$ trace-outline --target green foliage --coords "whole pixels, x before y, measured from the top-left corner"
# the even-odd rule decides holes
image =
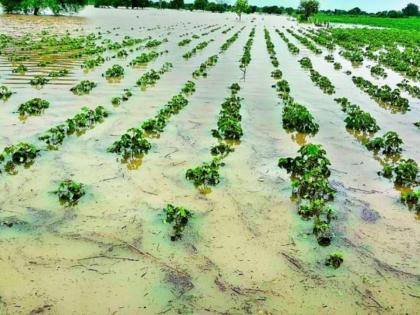
[[[358,106],[350,103],[347,98],[338,98],[334,100],[342,106],[342,111],[346,113],[347,117],[345,118],[346,128],[361,132],[374,133],[381,129],[377,124],[375,119],[369,113],[364,111]]]
[[[397,84],[397,85],[400,89],[404,90],[410,94],[413,97],[420,99],[420,87],[413,85],[409,84],[409,81],[405,79],[403,81]]]
[[[225,157],[229,154],[233,152],[234,152],[234,148],[230,145],[224,143],[220,143],[212,147],[210,151],[213,156],[218,156],[219,159],[221,159]]]
[[[402,193],[400,199],[403,204],[407,205],[409,209],[413,209],[420,213],[420,189],[416,190],[418,191],[414,191],[404,192]]]
[[[283,108],[282,120],[283,124],[283,128],[289,131],[294,131],[302,133],[311,134],[313,135],[317,133],[319,129],[319,125],[315,121],[312,115],[307,109],[307,108],[302,105],[298,104],[294,102],[288,102]]]
[[[5,170],[10,174],[16,174],[15,167],[18,165],[25,165],[23,166],[28,167],[33,163],[35,159],[38,155],[39,151],[34,145],[22,142],[18,143],[18,144],[5,147],[2,153],[0,153],[0,166],[5,162]],[[0,171],[1,174],[1,168]]]
[[[173,204],[168,204],[163,210],[165,216],[164,223],[173,224],[173,233],[170,238],[173,242],[181,238],[182,238],[182,234],[189,221],[192,216],[192,212],[184,207],[178,207],[171,205]]]
[[[319,2],[316,0],[301,0],[299,8],[299,11],[301,11],[301,16],[302,20],[306,21],[310,18],[309,17],[317,13],[319,9]]]
[[[61,145],[66,137],[74,133],[81,134],[87,130],[93,128],[97,123],[102,123],[104,119],[108,116],[108,112],[100,105],[93,110],[83,107],[80,113],[76,114],[73,118],[68,118],[64,124],[60,124],[56,126],[49,129],[41,135],[38,139],[45,142],[50,149],[55,149],[60,145]]]
[[[248,0],[236,0],[234,7],[234,10],[237,14],[240,20],[241,20],[242,13],[246,13],[248,10],[249,9]]]
[[[159,53],[155,52],[156,51],[152,51],[147,53],[142,53],[142,54],[138,56],[129,63],[130,66],[136,66],[143,65],[155,59],[159,56]]]
[[[104,74],[103,74],[107,79],[120,78],[124,75],[124,68],[120,65],[114,64],[112,67],[108,68]]]
[[[313,68],[311,60],[307,57],[305,57],[299,60],[299,61],[302,67],[302,68],[307,69],[311,69]]]
[[[23,74],[29,69],[23,64],[19,64],[16,68],[12,69],[12,73]]]
[[[22,104],[21,104],[18,109],[18,113],[22,116],[29,115],[36,115],[34,116],[41,115],[44,111],[45,109],[49,108],[50,103],[48,101],[38,98],[34,98]]]
[[[324,23],[326,22],[331,23],[350,24],[354,24],[374,26],[379,27],[392,28],[397,30],[419,30],[419,18],[399,18],[397,19],[393,18],[372,16],[358,15],[335,15],[320,13],[314,16],[314,21],[320,23]]]
[[[142,75],[137,81],[136,84],[141,87],[145,88],[145,87],[153,85],[160,79],[160,74],[159,76],[158,72],[153,69],[150,70]]]
[[[206,47],[207,47],[209,43],[213,41],[212,39],[208,41],[206,41],[200,42],[200,43],[196,45],[193,49],[184,54],[183,57],[184,59],[188,59],[195,55],[198,51],[202,50]]]
[[[60,201],[68,206],[73,206],[77,204],[80,198],[84,196],[86,192],[85,190],[85,186],[81,183],[76,182],[72,180],[65,180],[59,183],[58,189],[53,192],[53,193],[57,195]]]
[[[148,48],[154,48],[159,46],[163,43],[167,42],[169,40],[165,39],[161,40],[154,39],[152,39],[147,42],[146,41],[145,47]]]
[[[299,48],[292,43],[290,41],[286,36],[284,33],[277,29],[276,30],[277,34],[282,38],[285,43],[286,41],[287,47],[288,45],[288,50],[293,54],[298,54],[300,50],[299,49]]]
[[[195,92],[195,83],[193,81],[189,80],[183,85],[182,90],[181,90],[183,94],[188,95],[189,95]]]
[[[0,86],[0,99],[4,101],[8,100],[13,93],[8,87],[4,86]]]
[[[378,152],[380,150],[382,150],[382,153],[387,155],[400,153],[402,150],[401,146],[403,143],[402,139],[399,136],[396,132],[392,131],[389,131],[386,133],[381,137],[376,137],[373,139],[369,140],[366,144],[366,149]]]
[[[407,187],[411,187],[419,184],[418,176],[419,170],[417,163],[412,159],[403,159],[393,164],[384,164],[383,171],[379,173],[381,175],[387,178],[394,178],[394,183],[401,186]]]
[[[3,7],[4,11],[8,13],[17,13],[32,14],[37,15],[41,13],[45,10],[49,9],[56,15],[65,12],[69,13],[76,12],[86,5],[87,5],[88,1],[86,0],[65,0],[61,1],[57,0],[1,0],[0,2]]]
[[[70,89],[70,91],[77,95],[81,96],[82,95],[89,94],[92,89],[98,85],[94,82],[87,80],[83,80],[75,86]]]
[[[213,136],[219,138],[227,140],[238,140],[242,137],[243,133],[240,121],[241,121],[240,109],[241,107],[241,98],[232,94],[232,96],[226,98],[222,105],[222,110],[220,111],[217,126],[217,130],[212,130]]]
[[[380,101],[387,105],[391,108],[395,110],[405,112],[409,107],[409,103],[407,99],[401,97],[399,89],[393,89],[386,85],[379,87],[361,77],[353,77],[352,79],[355,85],[361,89],[375,99]]]
[[[69,74],[69,70],[65,69],[59,69],[61,70],[52,71],[47,75],[52,78],[63,77]]]
[[[387,77],[387,75],[384,68],[382,67],[378,64],[379,65],[372,66],[370,71],[373,76],[385,78]]]
[[[134,158],[148,153],[151,148],[151,144],[145,139],[142,130],[137,128],[130,128],[126,133],[121,136],[120,140],[115,141],[108,149],[107,151],[121,155],[124,159],[130,158]]]
[[[30,84],[34,86],[42,86],[48,83],[49,81],[50,80],[46,77],[42,75],[37,75],[30,79]]]
[[[191,39],[185,39],[181,40],[179,43],[178,41],[178,46],[184,46],[190,43],[191,41]]]
[[[216,55],[211,55],[206,61],[202,63],[198,69],[194,71],[192,75],[193,75],[194,78],[200,77],[207,77],[207,72],[208,68],[213,67],[218,61],[218,56]]]
[[[94,58],[85,60],[81,65],[82,68],[87,69],[92,69],[104,63],[105,61],[105,59],[101,56],[99,55],[95,57]]]
[[[324,265],[333,267],[334,269],[338,269],[344,261],[343,256],[341,253],[333,253],[329,254],[328,257],[327,257]]]
[[[244,51],[240,61],[240,67],[241,69],[245,69],[249,64],[251,60],[251,50],[255,33],[255,28],[254,26],[249,35],[249,38],[246,43],[244,47]],[[239,1],[248,1],[246,0],[236,0]]]
[[[328,177],[330,176],[330,172],[329,168],[330,162],[326,156],[326,152],[321,145],[308,144],[301,147],[299,150],[300,155],[295,158],[279,158],[279,168],[284,168],[287,172],[291,174],[293,180],[292,185],[294,189],[294,194],[303,199],[307,199],[311,200],[316,199],[332,200],[335,193],[335,190],[328,184]]]
[[[204,162],[202,165],[192,169],[188,169],[186,173],[186,179],[192,181],[196,187],[201,187],[214,186],[220,183],[220,176],[219,171],[220,167],[225,165],[217,159],[213,159],[210,163]]]

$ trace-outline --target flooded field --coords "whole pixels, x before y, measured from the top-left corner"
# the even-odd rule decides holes
[[[386,78],[372,75],[371,68],[378,63],[369,57],[357,64],[346,59],[338,45],[333,50],[314,42],[318,53],[300,41],[299,36],[315,40],[324,36],[308,25],[302,26],[284,16],[245,15],[239,22],[235,15],[167,10],[87,9],[74,17],[0,16],[0,84],[13,93],[0,99],[0,159],[0,314],[420,314],[420,257],[419,200],[405,204],[400,200],[404,193],[418,191],[419,170],[415,170],[410,185],[378,174],[387,163],[408,160],[420,161],[420,126],[420,101],[413,89],[419,85],[417,76],[385,66]],[[320,241],[320,212],[314,217],[298,214],[302,199],[293,194],[290,174],[278,166],[279,158],[299,156],[298,150],[310,143],[322,145],[330,162],[326,183],[336,194],[324,200],[336,211],[328,213],[328,245]],[[392,155],[366,149],[365,145],[371,135],[346,128],[346,113],[334,99],[343,97],[374,117],[379,128],[378,136],[394,130],[403,142]],[[186,177],[187,170],[212,161],[211,148],[218,143],[235,151],[215,158],[219,183],[194,186]],[[300,103],[320,128],[312,132],[284,129],[284,104]],[[406,79],[411,90],[404,89],[390,102],[385,98],[372,97],[357,86],[355,77],[363,77],[375,85],[388,84],[393,90]],[[193,213],[179,237],[172,242],[173,225],[163,223],[167,204],[186,208]],[[138,128],[143,145],[141,154],[123,154],[114,147],[131,128]],[[75,202],[60,202],[55,192],[63,179],[83,183],[84,195]],[[218,121],[224,115],[222,103],[229,96],[237,112],[227,114],[242,128],[237,137],[227,137]],[[102,106],[105,113],[79,124],[83,106],[92,109]],[[61,132],[62,138],[42,138],[51,127],[69,128],[71,123],[75,130]],[[344,261],[338,269],[325,265],[327,256],[339,252]],[[34,145],[32,155],[16,158],[19,142]],[[335,91],[326,93],[327,85],[316,84],[317,72],[331,81]],[[40,102],[29,103],[27,110],[20,105],[36,98],[47,101],[49,105],[32,114]],[[106,71],[115,65],[123,66],[123,76]],[[88,88],[72,89],[85,79],[93,84]],[[306,68],[298,61],[309,57],[312,65]],[[324,58],[330,54],[341,69]],[[181,90],[190,80],[194,90]],[[228,89],[237,82],[241,90]],[[167,110],[168,103],[180,108]]]

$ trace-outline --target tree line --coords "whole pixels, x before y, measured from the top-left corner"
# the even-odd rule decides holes
[[[360,15],[386,17],[396,18],[400,17],[419,16],[419,7],[412,3],[409,4],[401,10],[397,10],[383,11],[375,13],[367,13],[357,7],[350,10],[327,10],[319,11],[319,1],[315,0],[302,0],[298,8],[278,6],[276,5],[260,7],[262,6],[248,5],[248,0],[238,0],[232,5],[227,3],[226,0],[216,0],[216,2],[207,0],[195,0],[191,3],[185,3],[184,0],[80,0],[0,0],[3,10],[8,13],[32,14],[37,15],[48,9],[54,14],[70,12],[76,12],[88,4],[92,4],[96,7],[123,7],[135,9],[139,9],[147,7],[169,9],[202,10],[221,13],[230,11],[238,13],[239,17],[243,13],[288,14],[286,15],[297,16],[302,20],[307,20],[310,16],[320,12],[332,15]]]

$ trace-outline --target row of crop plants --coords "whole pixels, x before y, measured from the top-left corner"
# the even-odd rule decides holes
[[[420,177],[419,168],[417,162],[410,158],[402,158],[401,154],[402,150],[403,141],[397,133],[393,131],[386,131],[383,136],[374,137],[375,133],[381,129],[377,124],[375,120],[370,113],[364,111],[357,105],[353,104],[345,97],[335,99],[341,106],[342,111],[346,114],[344,121],[347,129],[369,150],[374,152],[375,158],[381,162],[383,169],[377,173],[386,178],[392,179],[397,188],[403,188],[404,193],[401,193],[401,201],[409,207],[409,209],[415,209],[418,213],[420,210],[420,189],[415,188],[420,185]],[[313,80],[315,84],[325,93],[332,94],[325,91],[325,86],[334,89],[334,87],[329,79],[325,77],[325,84],[324,88],[318,81]],[[304,57],[300,62],[303,68],[312,70],[312,63],[308,57]],[[398,104],[399,94],[395,96],[396,104]],[[372,90],[376,91],[377,87],[373,86]],[[381,159],[380,155],[384,156]],[[311,73],[311,80],[313,78]]]
[[[316,238],[319,245],[324,246],[330,245],[334,236],[332,225],[332,221],[335,217],[335,211],[330,204],[334,200],[334,196],[336,192],[329,182],[329,178],[331,174],[330,166],[331,164],[327,156],[325,149],[319,144],[308,143],[302,146],[298,151],[299,156],[293,157],[281,157],[278,162],[279,167],[286,170],[291,176],[292,184],[292,198],[296,201],[298,214],[305,220],[313,220],[312,232]],[[272,78],[276,81],[275,87],[278,94],[283,103],[282,119],[283,127],[287,132],[295,132],[303,134],[315,135],[319,131],[319,126],[312,115],[305,106],[297,103],[290,94],[290,88],[288,82],[284,79],[281,71],[278,67],[279,63],[276,56],[275,47],[271,39],[269,31],[265,28],[264,32],[267,50],[272,64],[274,68],[272,72]],[[325,265],[330,265],[337,269],[343,263],[343,255],[337,251],[329,254],[325,261]],[[295,53],[296,50],[290,42],[289,49]],[[280,34],[284,34],[279,31],[277,33],[282,37]]]

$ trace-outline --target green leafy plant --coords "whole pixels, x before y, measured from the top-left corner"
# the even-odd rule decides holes
[[[281,70],[277,69],[275,70],[271,73],[271,77],[272,77],[277,80],[280,80],[281,79],[283,74],[282,74]]]
[[[27,143],[21,142],[17,144],[5,147],[3,151],[0,155],[0,165],[5,162],[5,168],[7,172],[11,174],[15,174],[14,169],[16,165],[23,165],[28,168],[32,164],[39,153],[39,151],[34,145]]]
[[[192,181],[196,187],[204,187],[213,186],[217,185],[220,181],[220,176],[219,171],[220,167],[225,165],[217,159],[213,159],[210,163],[205,162],[200,166],[196,167],[192,169],[188,169],[186,173],[186,179]]]
[[[195,92],[195,83],[193,81],[189,80],[183,85],[182,90],[181,90],[183,94],[189,95]]]
[[[394,164],[385,164],[381,173],[380,171],[379,174],[387,178],[394,178],[394,183],[406,187],[416,186],[419,182],[418,177],[419,169],[417,163],[412,159],[402,159]]]
[[[28,69],[24,64],[19,64],[16,68],[12,69],[12,73],[24,74]]]
[[[373,76],[385,78],[387,77],[387,75],[384,68],[379,65],[374,65],[376,66],[372,66],[370,71]]]
[[[36,86],[42,86],[48,83],[49,81],[50,80],[46,77],[42,75],[37,75],[30,79],[30,84]]]
[[[52,78],[63,77],[69,74],[69,70],[67,69],[61,69],[56,71],[52,71],[47,75]]]
[[[121,136],[120,140],[115,141],[107,150],[109,152],[116,153],[120,155],[124,158],[132,158],[140,156],[143,154],[147,154],[151,148],[151,144],[144,138],[143,130],[136,128],[130,128],[126,133]]]
[[[342,106],[342,111],[346,113],[347,117],[345,118],[346,128],[362,132],[374,133],[381,129],[377,124],[375,119],[367,112],[363,111],[359,106],[350,103],[347,98],[338,98],[334,100]]]
[[[41,115],[44,111],[45,109],[49,108],[50,103],[48,101],[38,98],[34,98],[22,104],[18,107],[18,111],[19,115],[23,116],[28,115]]]
[[[57,189],[53,193],[57,195],[60,201],[68,206],[73,206],[77,204],[80,199],[80,198],[84,196],[86,192],[85,190],[85,186],[81,183],[76,182],[68,179],[61,182],[60,183]]]
[[[313,67],[311,60],[307,57],[305,57],[299,60],[300,65],[301,63],[302,68],[307,69],[312,69]]]
[[[326,257],[325,265],[333,267],[334,269],[338,269],[344,261],[343,256],[341,253],[335,252],[337,253],[333,253],[329,254],[327,258]]]
[[[418,191],[414,191],[404,192],[402,193],[400,199],[403,204],[407,205],[409,209],[413,209],[417,211],[418,212],[420,212],[420,189],[416,190]]]
[[[89,94],[91,90],[97,86],[98,85],[94,82],[87,80],[83,80],[75,86],[70,89],[70,91],[74,93],[76,95],[80,95]]]
[[[282,116],[283,126],[286,130],[309,134],[316,134],[319,129],[319,125],[315,121],[315,120],[311,114],[307,109],[307,108],[302,105],[292,102],[290,102],[283,107],[283,114]]]
[[[123,75],[124,77],[124,68],[120,65],[115,64],[106,70],[106,72],[102,75],[109,79],[121,78]]]
[[[234,152],[234,148],[230,145],[224,143],[220,143],[212,147],[210,151],[213,156],[218,156],[219,158],[223,158],[227,156],[229,153]]]
[[[8,87],[4,86],[0,86],[0,99],[4,101],[8,100],[13,93]]]
[[[64,124],[60,124],[56,126],[49,129],[38,138],[39,140],[43,141],[47,144],[50,149],[56,149],[60,145],[61,145],[66,137],[74,133],[81,134],[87,130],[94,127],[97,123],[101,123],[108,116],[108,112],[101,106],[97,106],[94,110],[84,107],[82,108],[80,113],[76,114],[73,118],[68,118]]]
[[[189,221],[192,216],[192,212],[184,207],[178,207],[171,205],[173,204],[168,204],[163,210],[165,216],[164,223],[173,224],[173,233],[170,238],[172,242],[182,238],[182,234]]]
[[[381,137],[376,137],[373,139],[369,140],[366,144],[366,148],[369,150],[377,152],[382,149],[382,153],[387,155],[400,153],[402,150],[401,146],[403,143],[402,139],[401,139],[397,133],[393,131],[390,131],[386,133]]]

